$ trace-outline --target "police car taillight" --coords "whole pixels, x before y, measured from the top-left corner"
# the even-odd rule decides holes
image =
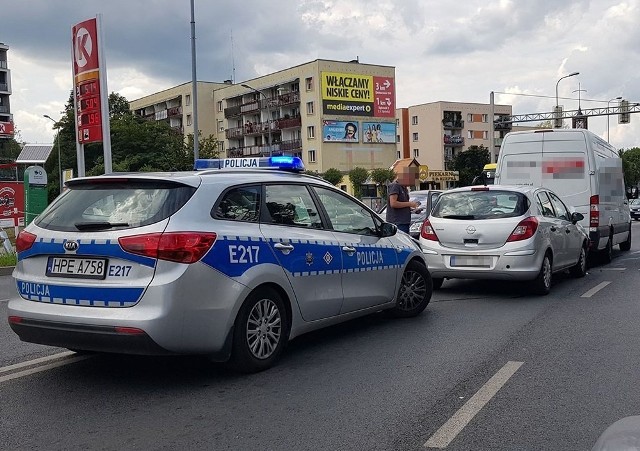
[[[170,261],[190,264],[199,261],[208,251],[214,243],[217,237],[216,233],[210,232],[170,232],[168,233],[155,233],[122,237],[118,239],[120,246],[124,251],[153,258]]]
[[[195,161],[194,170],[219,169],[277,169],[286,171],[299,172],[304,171],[304,165],[300,157],[289,156],[274,156],[270,157],[242,158],[210,159],[199,159]]]
[[[24,231],[21,231],[16,239],[16,252],[21,252],[27,250],[32,247],[37,237],[37,236],[31,233]]]

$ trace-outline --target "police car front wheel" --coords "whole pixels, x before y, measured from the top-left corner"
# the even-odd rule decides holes
[[[231,364],[238,370],[244,372],[255,372],[264,370],[270,367],[279,356],[288,338],[288,319],[282,298],[276,291],[268,287],[263,287],[257,289],[249,295],[239,312],[234,329],[233,350]]]
[[[393,316],[400,317],[412,317],[417,315],[423,311],[427,306],[430,300],[432,294],[433,286],[432,280],[426,267],[422,264],[416,261],[410,261],[403,274],[401,284],[398,292],[396,305],[392,308],[390,312]]]

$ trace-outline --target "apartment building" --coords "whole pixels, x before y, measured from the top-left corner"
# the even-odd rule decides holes
[[[215,136],[225,157],[249,157],[275,155],[296,155],[302,158],[308,170],[322,172],[333,167],[345,173],[357,166],[369,169],[391,166],[396,159],[395,67],[365,64],[355,60],[347,62],[319,59],[270,74],[234,84],[230,81],[219,83],[198,82],[198,124],[203,136]],[[187,83],[131,102],[130,107],[136,114],[154,120],[165,120],[186,134],[193,133],[192,121],[189,117],[192,111],[187,104],[191,90],[191,83]]]
[[[11,113],[10,103],[9,99],[11,94],[11,75],[8,63],[7,53],[9,49],[8,45],[0,43],[0,139],[5,138],[13,138],[14,134],[14,130],[13,117]]]
[[[421,175],[423,187],[444,188],[451,186],[456,179],[451,173],[453,159],[456,155],[472,146],[482,146],[489,149],[494,154],[492,162],[496,160],[502,138],[511,130],[511,123],[499,124],[499,118],[512,115],[512,105],[494,105],[494,130],[494,136],[490,136],[490,127],[489,118],[491,110],[491,104],[465,103],[439,101],[397,109],[396,117],[398,132],[397,159],[413,158],[420,162],[422,174],[431,174],[431,176]]]

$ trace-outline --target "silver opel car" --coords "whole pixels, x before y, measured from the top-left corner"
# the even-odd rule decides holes
[[[430,301],[432,284],[419,243],[382,220],[364,204],[319,178],[301,174],[302,160],[288,157],[198,160],[196,172],[115,174],[69,180],[65,191],[17,237],[18,262],[13,274],[17,285],[17,296],[8,303],[9,326],[25,341],[79,350],[142,354],[206,354],[219,361],[229,360],[241,371],[264,370],[275,361],[288,340],[306,332],[380,310],[388,310],[393,316],[408,317],[418,315]]]
[[[545,188],[490,185],[466,187],[449,190],[441,194],[432,212],[422,225],[420,240],[433,280],[434,288],[440,288],[445,278],[490,279],[501,279],[530,281],[533,291],[539,294],[546,294],[550,291],[553,273],[568,269],[576,277],[585,276],[588,235],[578,223],[584,215],[570,210],[555,193]]]

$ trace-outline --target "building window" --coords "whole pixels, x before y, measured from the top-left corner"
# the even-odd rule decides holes
[[[192,118],[191,114],[188,114],[186,118],[187,122],[187,126],[191,126],[192,124]]]
[[[222,112],[223,110],[223,105],[222,101],[218,101],[217,104],[217,110],[218,112]]]
[[[306,91],[311,91],[313,88],[313,79],[312,77],[307,77],[305,80]]]
[[[221,151],[219,152],[224,152],[224,141],[218,141],[217,144],[217,150]]]
[[[483,123],[487,123],[488,121],[488,115],[486,114],[482,114],[482,121]]]
[[[186,95],[185,96],[185,105],[188,106],[191,104],[191,96],[192,95],[188,94]]]
[[[224,124],[223,120],[218,120],[218,131],[220,132],[224,132]]]
[[[340,188],[342,191],[347,192],[347,185],[341,185]]]
[[[467,122],[472,123],[473,121],[473,115],[470,113],[468,113],[467,116]]]
[[[400,141],[400,135],[396,135],[396,142],[399,143]]]
[[[307,129],[307,138],[312,139],[316,138],[315,137],[315,127],[313,126],[308,126]],[[314,153],[315,155],[315,150]],[[314,160],[315,162],[315,157]]]
[[[419,156],[419,149],[413,149],[413,158],[418,158]]]
[[[400,120],[398,119],[396,119],[396,127],[399,127],[400,125]]]
[[[413,141],[418,141],[418,132],[414,132],[413,135]]]
[[[314,150],[309,150],[308,153],[308,159],[309,163],[315,163],[316,161],[316,151]]]
[[[418,125],[418,116],[412,116],[412,117],[411,121],[412,125]]]
[[[398,151],[396,153],[396,159],[399,159],[397,160],[401,159],[401,153],[402,152]]]
[[[486,140],[488,139],[488,131],[484,131],[482,132],[483,134],[483,139]]]
[[[473,139],[473,134],[474,134],[473,130],[468,130],[467,133],[467,138],[469,139]]]
[[[309,115],[313,115],[314,113],[314,103],[312,100],[311,102],[307,102],[306,107],[308,116]]]

